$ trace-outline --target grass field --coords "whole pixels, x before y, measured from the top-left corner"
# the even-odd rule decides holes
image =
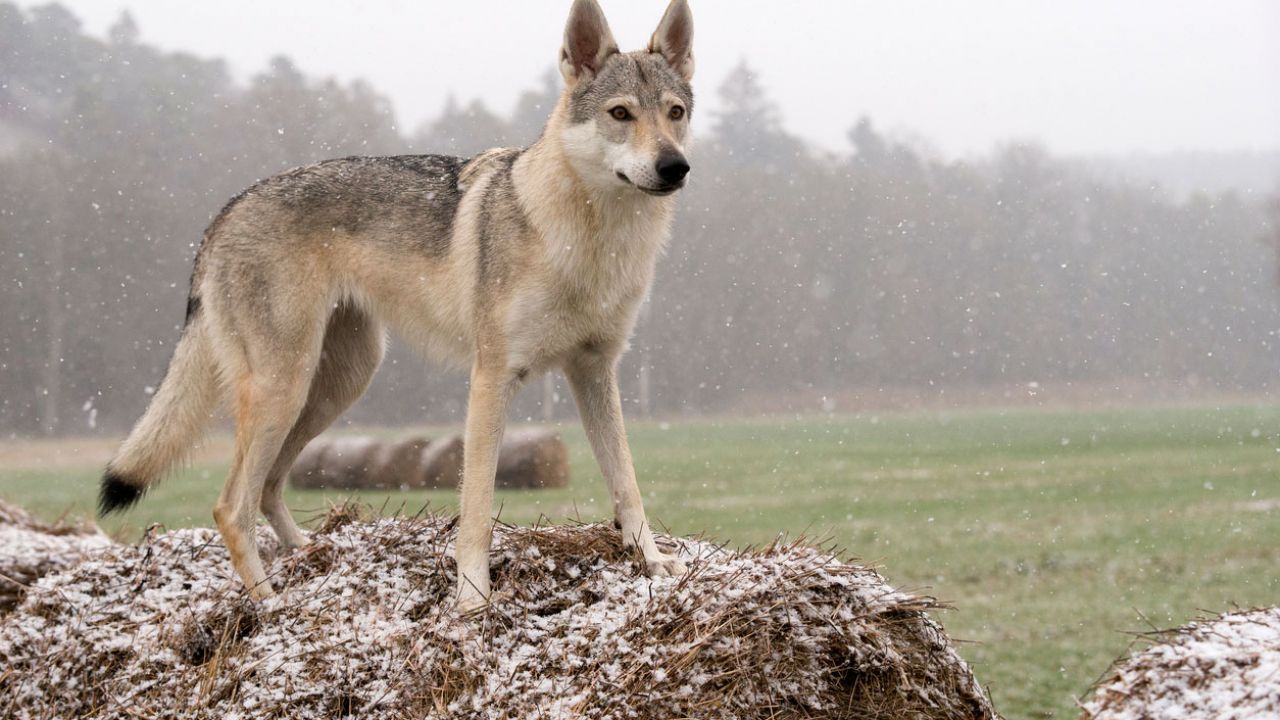
[[[957,606],[941,618],[953,637],[971,642],[960,649],[1007,718],[1076,717],[1075,700],[1130,641],[1126,632],[1182,623],[1202,610],[1280,603],[1280,407],[1202,407],[1090,412],[1016,411],[787,419],[707,420],[635,424],[630,434],[649,515],[682,535],[702,532],[738,544],[765,542],[781,531],[828,539],[862,560],[874,562],[900,587],[930,593]],[[58,444],[7,441],[0,449],[0,495],[48,517],[92,510],[97,472],[110,447],[107,443]],[[195,464],[154,492],[140,507],[106,527],[131,538],[146,524],[206,525],[225,470],[217,442]],[[579,429],[565,424],[575,476],[572,489],[498,493],[502,519],[526,524],[539,517],[598,519],[609,515],[607,496]],[[378,505],[454,509],[457,499],[449,492],[368,493],[359,499]],[[346,496],[294,491],[289,505],[304,516]]]

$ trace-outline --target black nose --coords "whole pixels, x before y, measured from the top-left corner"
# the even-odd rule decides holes
[[[690,166],[682,155],[674,154],[661,156],[655,167],[657,173],[667,184],[672,185],[676,184],[683,180],[690,170]]]

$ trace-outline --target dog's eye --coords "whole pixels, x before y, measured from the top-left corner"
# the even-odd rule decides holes
[[[669,110],[669,116],[671,120],[679,120],[683,118],[685,114],[685,110],[682,106],[676,105]]]
[[[628,109],[622,106],[617,106],[608,111],[613,119],[620,121],[626,121],[632,119],[632,115]]]

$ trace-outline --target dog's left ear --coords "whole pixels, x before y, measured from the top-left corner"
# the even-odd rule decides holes
[[[656,30],[652,36],[648,48],[649,52],[661,54],[675,71],[687,81],[691,80],[694,68],[694,61],[692,51],[693,27],[692,15],[686,0],[672,0]]]

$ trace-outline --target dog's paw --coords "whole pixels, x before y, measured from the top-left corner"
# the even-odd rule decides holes
[[[484,612],[489,606],[489,600],[478,593],[464,593],[457,598],[454,609],[455,613],[461,617],[470,617],[478,615]]]
[[[493,591],[487,599],[478,595],[470,598],[460,598],[455,607],[456,614],[460,617],[466,618],[475,617],[486,613],[491,609],[498,607],[507,602],[514,599],[514,593],[507,591]]]
[[[293,538],[281,538],[277,552],[277,557],[286,557],[312,546],[309,538],[303,535]]]
[[[687,573],[688,569],[684,562],[675,557],[663,553],[655,557],[645,559],[646,573],[649,577],[676,577]]]

